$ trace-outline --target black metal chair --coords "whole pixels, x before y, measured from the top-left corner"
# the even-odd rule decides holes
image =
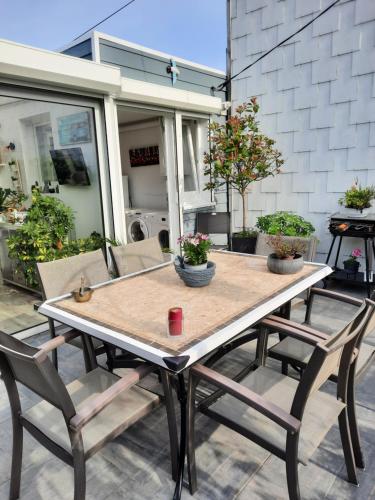
[[[196,227],[198,232],[210,235],[221,234],[227,234],[227,245],[214,245],[214,248],[218,249],[222,249],[228,247],[230,250],[230,235],[231,231],[230,224],[230,213],[226,212],[198,212],[197,215]]]
[[[374,333],[375,329],[375,318],[371,319],[359,339],[356,347],[359,352],[351,368],[349,377],[354,379],[349,385],[348,396],[347,402],[350,427],[357,466],[361,468],[365,467],[363,454],[360,443],[355,407],[355,387],[354,378],[357,383],[375,357],[375,345],[365,342],[369,335]],[[302,342],[300,340],[287,336],[268,350],[268,356],[282,362],[282,372],[287,375],[289,366],[296,368],[301,372],[305,369],[313,352],[313,346]],[[363,301],[357,298],[342,294],[334,291],[316,288],[312,288],[310,292],[305,318],[305,324],[300,324],[289,321],[285,322],[280,318],[273,318],[275,331],[283,336],[282,330],[285,324],[289,327],[300,330],[312,335],[317,332],[309,326],[311,317],[313,302],[316,296],[320,296],[330,300],[334,300],[340,303],[350,304],[357,307],[361,307]],[[334,382],[338,383],[338,369],[329,378]]]
[[[85,463],[110,440],[112,440],[137,421],[149,413],[161,401],[158,396],[136,385],[141,380],[155,368],[151,365],[143,364],[127,372],[124,377],[119,377],[99,367],[87,373],[82,377],[65,386],[58,373],[49,358],[49,354],[58,347],[78,336],[78,332],[65,333],[50,340],[38,348],[32,347],[0,331],[0,370],[8,393],[11,410],[13,429],[13,446],[9,500],[19,499],[20,491],[23,445],[23,430],[25,429],[46,448],[74,470],[74,500],[81,500],[85,498],[86,479],[85,474]],[[43,400],[30,409],[23,409],[16,383],[24,385]],[[175,477],[177,463],[172,464]]]
[[[293,337],[313,346],[313,352],[300,381],[262,365],[238,383],[203,365],[197,365],[190,370],[188,397],[188,463],[190,487],[191,494],[197,489],[194,439],[195,427],[195,397],[197,386],[202,380],[220,389],[223,395],[209,405],[198,407],[201,412],[251,440],[286,462],[286,470],[289,495],[292,500],[300,498],[298,475],[298,463],[306,464],[338,417],[338,421],[348,476],[350,483],[358,484],[349,425],[347,403],[348,385],[353,383],[353,379],[349,377],[351,366],[358,353],[356,347],[359,339],[372,318],[374,310],[374,303],[368,301],[362,305],[354,319],[341,330],[331,337],[314,335],[286,326],[282,334]],[[318,390],[338,367],[337,397]],[[262,336],[267,337],[269,330],[273,331],[274,325],[272,320],[267,319],[260,323]]]

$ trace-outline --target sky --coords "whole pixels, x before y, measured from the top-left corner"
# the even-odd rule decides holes
[[[99,26],[96,30],[179,57],[220,69],[225,70],[226,28],[226,0],[135,0],[135,2],[112,18]],[[1,22],[0,38],[51,50],[56,50],[69,42],[115,10],[122,6],[127,0],[53,0],[0,0],[2,24]]]

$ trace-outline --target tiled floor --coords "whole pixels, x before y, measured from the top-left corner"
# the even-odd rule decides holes
[[[169,468],[167,428],[164,407],[159,407],[154,412],[132,427],[88,462],[87,473],[87,499],[104,500],[171,499],[174,486],[170,478]],[[200,500],[243,500],[254,499],[271,500],[287,498],[286,482],[284,463],[238,435],[200,414],[197,429],[198,492],[193,497]],[[333,500],[354,499],[363,500],[375,498],[375,362],[359,384],[357,389],[358,415],[367,466],[366,471],[359,473],[360,484],[358,488],[345,481],[345,469],[338,428],[333,427],[307,467],[300,466],[301,495],[305,499],[316,499],[327,498]],[[21,498],[30,500],[71,499],[73,488],[72,470],[63,464],[26,435],[24,455]],[[0,389],[0,500],[7,499],[9,484],[11,441],[11,424],[7,400],[2,383]],[[352,314],[352,307],[340,307],[317,300],[312,323],[334,329]],[[83,372],[81,352],[73,347],[65,346],[60,350],[61,374],[67,382]],[[27,407],[34,403],[35,398],[23,389],[23,403]],[[303,316],[303,307],[293,312],[294,318],[298,320]],[[183,499],[191,498],[186,488],[183,493]],[[334,390],[333,384],[328,383],[327,390]],[[33,343],[45,340],[40,335]],[[235,361],[239,362],[241,356],[236,356]],[[227,363],[233,363],[233,358]]]
[[[41,323],[45,322],[45,318],[33,309],[33,304],[41,300],[41,298],[35,294],[30,293],[14,286],[10,286],[3,284],[0,272],[0,330],[10,334],[26,329],[31,328]]]

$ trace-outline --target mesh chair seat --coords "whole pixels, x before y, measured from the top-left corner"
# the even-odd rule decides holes
[[[345,405],[334,397],[324,392],[315,391],[308,399],[302,423],[299,444],[299,453],[298,460],[306,466],[308,461],[338,417]],[[209,408],[210,413],[216,413],[245,428],[251,433],[281,449],[285,450],[287,432],[278,425],[257,411],[227,393]],[[299,382],[268,367],[260,367],[241,380],[241,385],[246,387],[259,394],[289,413]]]
[[[302,342],[296,339],[289,337],[288,336],[269,349],[270,356],[279,359],[283,359],[288,358],[289,362],[295,361],[301,364],[307,364],[313,352],[314,348],[313,346]],[[370,360],[375,354],[375,347],[364,342],[361,345],[356,366],[356,373],[360,373]],[[333,375],[338,375],[338,369]]]
[[[159,397],[137,386],[133,386],[128,390],[123,392],[114,399],[112,403],[89,422],[82,430],[83,445],[86,455],[95,448],[99,447],[108,440],[109,435],[118,435],[148,413],[154,407],[158,405],[160,401]],[[23,417],[39,429],[48,437],[67,451],[71,453],[71,444],[66,425],[61,411],[46,401],[42,401],[24,413]],[[80,406],[110,387],[119,380],[117,376],[100,368],[97,368],[66,386],[69,394],[79,413]]]
[[[157,236],[140,241],[119,246],[110,247],[111,255],[114,261],[115,268],[117,276],[123,276],[143,270],[161,264],[165,262],[164,256],[161,250],[160,244]]]

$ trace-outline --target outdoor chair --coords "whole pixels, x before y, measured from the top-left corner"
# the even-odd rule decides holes
[[[352,321],[334,335],[328,337],[322,334],[318,336],[286,326],[282,333],[314,346],[313,352],[300,381],[265,366],[261,366],[249,374],[239,383],[203,365],[196,365],[190,370],[188,393],[188,463],[190,490],[193,494],[197,488],[195,453],[195,397],[198,384],[202,381],[207,382],[220,390],[220,396],[210,405],[198,406],[201,412],[245,437],[285,461],[289,496],[292,500],[300,498],[298,474],[298,463],[306,464],[337,419],[338,420],[349,483],[358,484],[348,420],[347,405],[348,384],[354,382],[348,376],[352,360],[357,356],[356,344],[372,317],[375,304],[367,300],[361,307]],[[338,367],[337,397],[318,390]],[[273,320],[265,319],[260,324],[262,337],[267,337],[268,329],[274,329]]]
[[[230,242],[230,214],[227,212],[198,212],[196,224],[197,228],[197,232],[210,235],[221,234],[227,234],[227,244],[223,245],[214,245],[213,248],[218,249],[223,249],[227,248]]]
[[[356,383],[371,363],[375,356],[375,341],[373,345],[365,341],[374,333],[375,327],[375,319],[374,317],[363,331],[356,346],[359,352],[351,367],[349,376],[353,378],[353,383],[349,383],[347,400],[349,421],[357,466],[361,468],[365,467],[363,455],[360,444],[358,428],[356,419],[355,402],[355,395],[354,391],[355,387],[354,378]],[[310,359],[314,349],[312,345],[306,344],[295,338],[289,336],[284,338],[268,350],[268,356],[282,362],[282,373],[288,374],[288,367],[292,366],[300,372],[304,371]],[[283,336],[282,329],[285,325],[313,335],[317,332],[309,326],[314,298],[318,296],[359,307],[363,304],[362,300],[333,291],[316,288],[312,288],[310,292],[306,313],[304,325],[288,321],[286,322],[280,318],[274,318],[275,322],[275,330]],[[338,383],[338,370],[336,369],[329,378],[334,382]]]
[[[86,481],[85,474],[85,463],[109,441],[114,439],[125,430],[150,412],[160,401],[160,397],[136,385],[140,381],[153,370],[153,366],[145,363],[127,372],[125,376],[119,377],[99,367],[77,379],[65,386],[59,375],[49,358],[49,353],[58,347],[78,336],[78,332],[65,333],[50,340],[38,348],[32,347],[0,331],[0,369],[7,391],[11,408],[13,431],[13,445],[9,500],[19,499],[20,491],[23,445],[23,429],[27,430],[35,439],[65,463],[74,468],[74,500],[83,500],[85,496]],[[27,410],[22,408],[17,383],[23,384],[43,400]],[[172,465],[176,477],[177,458],[172,453]],[[171,444],[177,449],[177,444],[171,440]],[[166,397],[172,395],[169,390]]]
[[[136,242],[118,246],[111,246],[109,250],[117,277],[123,276],[147,269],[163,263],[165,262],[158,238],[156,237],[146,239]]]
[[[110,277],[104,257],[103,251],[100,249],[95,251],[84,253],[74,256],[44,263],[37,263],[37,271],[42,292],[43,299],[46,300],[61,296],[71,292],[75,289],[79,288],[81,275],[85,280],[85,286],[90,286],[104,282],[109,281]],[[74,341],[74,345],[78,347],[84,347],[85,361],[87,371],[91,370],[90,357],[88,348],[94,349],[95,356],[106,352],[102,342],[96,339],[92,340],[83,335]],[[52,339],[56,336],[56,331],[54,321],[48,317],[49,328]],[[57,351],[53,351],[53,361],[56,368],[58,367]]]

